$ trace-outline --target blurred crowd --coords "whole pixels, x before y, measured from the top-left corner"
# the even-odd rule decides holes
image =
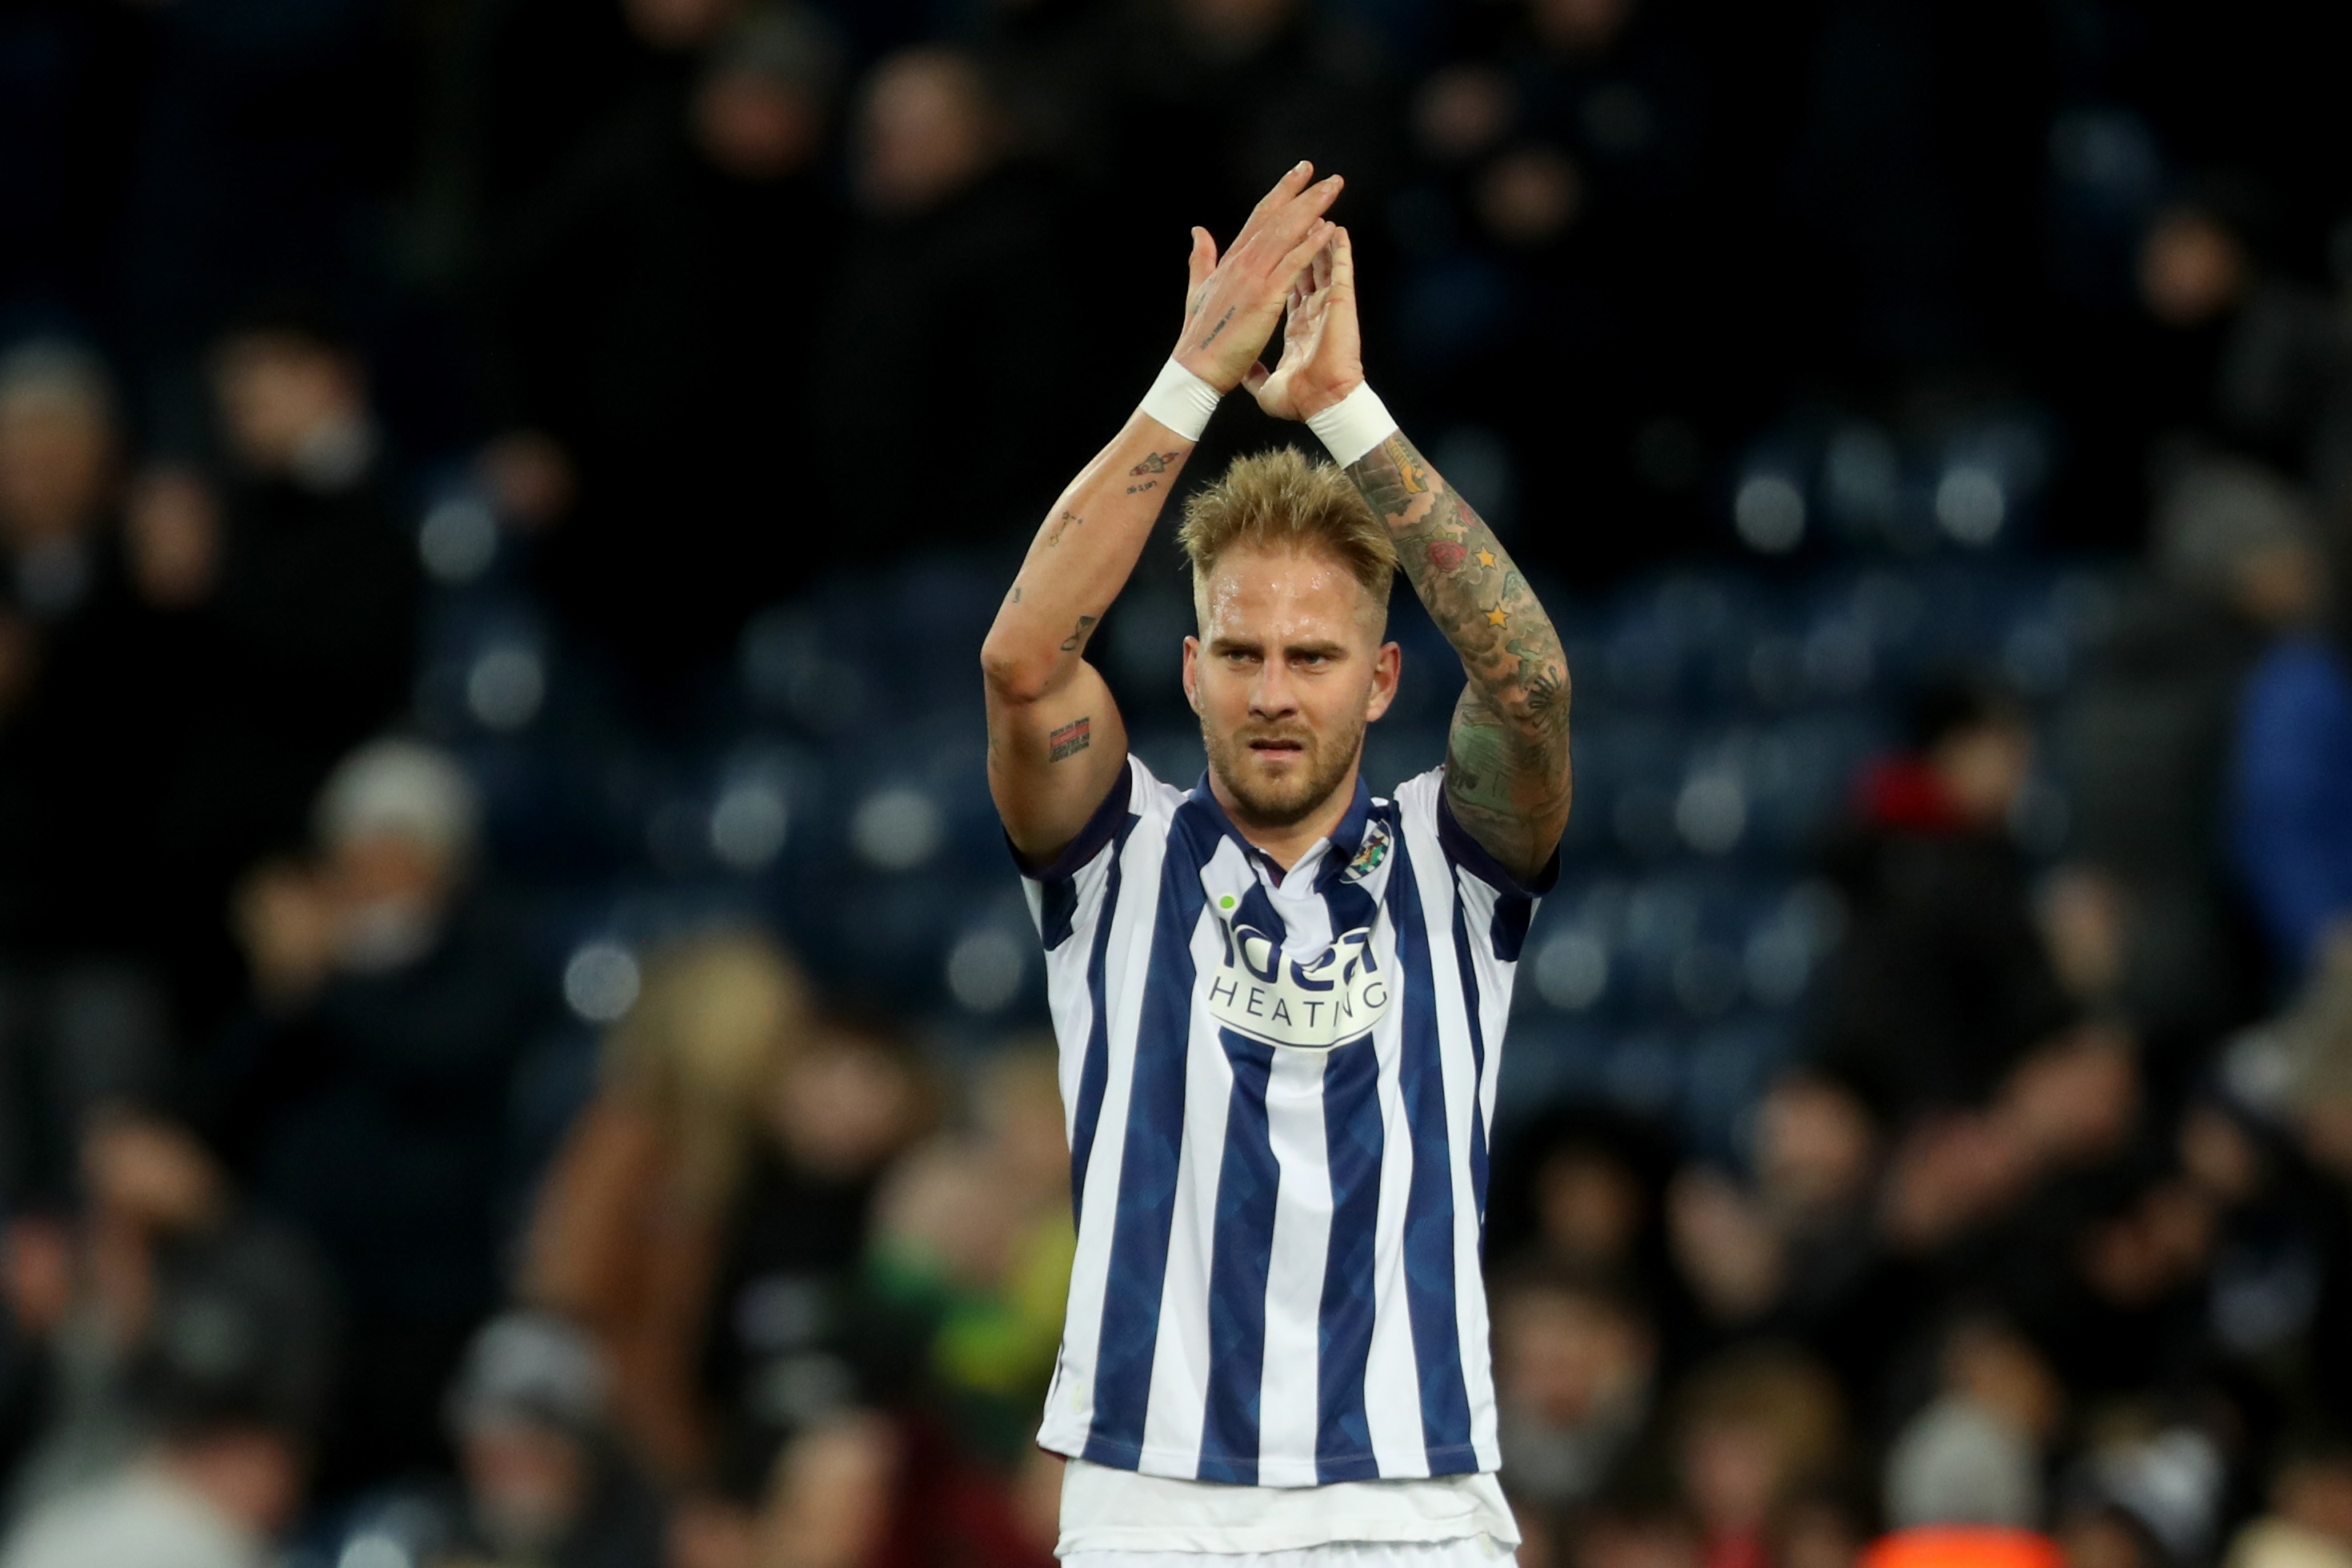
[[[1146,384],[1171,331],[1189,225],[1223,234],[1299,156],[1344,174],[1381,390],[1559,600],[1579,682],[1580,797],[1564,891],[1535,938],[1500,1112],[1486,1240],[1506,1466],[1529,1568],[1848,1568],[1882,1531],[1961,1523],[2046,1531],[2074,1568],[2352,1568],[2352,173],[2335,77],[2352,27],[2320,6],[1622,0],[5,0],[0,32],[0,1556],[4,1568],[1013,1568],[1051,1555],[1059,1463],[1032,1447],[1073,1247],[1058,1067],[1019,947],[985,923],[946,953],[944,990],[852,951],[942,943],[1010,889],[977,785],[977,628],[1041,508]],[[1592,869],[1751,854],[1762,795],[1643,776],[1643,715],[1687,698],[1748,720],[1836,700],[1870,745],[1780,840],[1787,910],[1733,958],[1675,936],[1655,1007],[1716,1017],[1752,992],[1783,1022],[1694,1121],[1635,1083],[1566,1073],[1551,1026],[1622,1003],[1612,967],[1663,908]],[[2102,585],[2053,656],[2029,636],[1874,678],[1870,638],[1942,563],[2085,562]],[[1102,644],[1143,746],[1171,729],[1172,555],[1156,554]],[[1738,643],[1721,605],[1652,575],[1688,564],[1790,603],[1856,583],[1849,618]],[[1712,626],[1738,699],[1691,694],[1638,614],[1593,638],[1581,607],[1621,594]],[[690,810],[669,783],[747,734],[784,738]],[[1241,407],[1220,416],[1203,469],[1276,434]],[[1439,719],[1405,703],[1391,729],[1435,759]]]

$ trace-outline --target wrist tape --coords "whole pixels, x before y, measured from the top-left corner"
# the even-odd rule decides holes
[[[1361,458],[1398,429],[1398,424],[1367,384],[1360,384],[1339,402],[1307,417],[1306,424],[1323,442],[1337,464],[1343,468]]]
[[[1171,357],[1139,405],[1142,411],[1186,440],[1197,442],[1221,400],[1221,393]]]

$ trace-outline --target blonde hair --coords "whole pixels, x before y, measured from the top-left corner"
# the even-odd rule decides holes
[[[605,1038],[602,1067],[606,1084],[662,1123],[673,1142],[690,1200],[700,1205],[724,1203],[748,1158],[761,1100],[810,1026],[807,984],[788,952],[761,931],[724,930],[696,933],[656,952],[646,964],[643,992],[629,1014]]]
[[[1362,495],[1339,469],[1286,447],[1235,459],[1217,481],[1191,497],[1177,536],[1190,561],[1196,592],[1204,584],[1218,559],[1234,548],[1326,553],[1344,565],[1383,615],[1399,560],[1394,542]]]

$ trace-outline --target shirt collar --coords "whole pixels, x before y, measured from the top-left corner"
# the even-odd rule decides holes
[[[1349,806],[1326,839],[1320,841],[1324,847],[1316,878],[1318,887],[1353,860],[1361,844],[1370,815],[1370,795],[1360,765]],[[1287,876],[1265,852],[1251,843],[1232,821],[1214,795],[1206,771],[1190,795],[1205,808],[1221,833],[1233,839],[1253,866],[1263,867],[1279,885]],[[1312,847],[1293,868],[1304,863],[1315,854]]]

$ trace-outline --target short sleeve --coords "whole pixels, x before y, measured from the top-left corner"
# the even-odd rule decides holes
[[[1444,769],[1441,766],[1399,785],[1397,800],[1418,832],[1430,835],[1445,863],[1469,931],[1483,935],[1484,961],[1515,965],[1523,949],[1539,899],[1555,886],[1560,868],[1558,849],[1536,878],[1524,881],[1511,873],[1457,821],[1444,790]]]
[[[1097,910],[1084,906],[1100,901],[1108,887],[1107,877],[1087,873],[1122,836],[1122,830],[1132,819],[1140,764],[1130,755],[1115,782],[1076,837],[1047,862],[1039,866],[1024,857],[1007,837],[1007,850],[1029,887],[1030,901],[1045,947],[1049,952],[1060,947],[1080,925],[1089,924]]]
[[[1435,780],[1437,829],[1439,841],[1451,863],[1491,887],[1503,898],[1534,901],[1549,893],[1557,884],[1560,868],[1560,853],[1557,845],[1547,863],[1531,880],[1524,882],[1505,867],[1458,822],[1444,787],[1441,769]]]

